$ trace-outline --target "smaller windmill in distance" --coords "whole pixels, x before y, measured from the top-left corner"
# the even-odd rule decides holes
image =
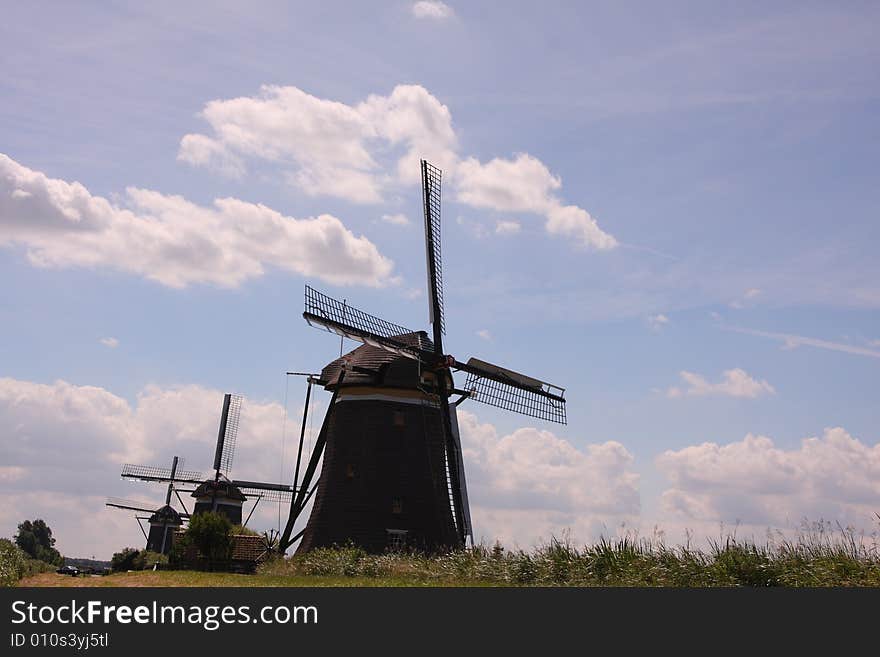
[[[148,508],[144,503],[117,498],[108,498],[106,505],[110,507],[151,514],[147,516],[134,515],[147,541],[146,550],[166,554],[170,551],[172,538],[174,534],[181,526],[184,520],[190,517],[173,483],[200,474],[196,472],[187,472],[177,470],[183,465],[183,461],[178,456],[174,456],[169,471],[169,480],[164,505],[156,509]],[[171,506],[172,493],[176,494],[180,504],[185,512],[181,513]],[[148,521],[150,528],[149,533],[145,532],[141,523],[142,519]],[[177,480],[178,475],[183,479]]]
[[[295,489],[289,484],[229,479],[234,455],[242,402],[241,396],[227,393],[224,397],[211,475],[207,476],[197,471],[180,471],[178,457],[174,457],[171,468],[152,466],[124,464],[121,474],[121,478],[156,483],[167,483],[166,505],[151,515],[151,536],[153,532],[152,520],[155,515],[157,523],[167,516],[173,524],[173,513],[183,520],[203,512],[215,511],[227,517],[233,525],[246,524],[262,499],[290,503]],[[107,502],[107,506],[144,512],[151,511],[139,503],[112,499]],[[179,492],[189,493],[195,500],[192,514],[188,513]],[[254,504],[247,517],[242,524],[242,505],[249,499],[254,499]],[[176,497],[185,513],[180,514],[170,506],[172,492]],[[164,542],[158,543],[167,551],[171,547]],[[148,538],[148,550],[155,544]]]

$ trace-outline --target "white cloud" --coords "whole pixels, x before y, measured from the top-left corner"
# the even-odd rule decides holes
[[[675,451],[667,451],[657,458],[656,466],[667,477],[670,486],[662,495],[663,510],[674,517],[697,521],[734,523],[738,521],[755,526],[791,527],[805,518],[814,521],[822,519],[865,526],[871,523],[880,491],[880,444],[871,446],[854,438],[841,428],[830,428],[822,436],[804,439],[798,448],[787,450],[777,447],[769,437],[749,434],[741,441],[723,445],[709,442]]]
[[[611,441],[601,444],[592,444],[580,449],[550,432],[531,428],[522,428],[501,437],[492,425],[480,422],[476,416],[466,410],[458,410],[469,497],[477,536],[527,547],[539,541],[571,531],[573,540],[592,540],[624,521],[631,521],[639,515],[638,475],[631,471],[632,455],[619,443]]]
[[[733,326],[724,326],[725,330],[782,341],[782,349],[792,350],[802,346],[810,346],[823,349],[876,358],[880,358],[880,351],[856,346],[851,344],[830,341],[792,334],[778,333]]]
[[[480,337],[485,340],[491,340],[492,338],[491,333],[486,329],[481,329],[476,332],[476,334]]]
[[[381,218],[383,222],[399,226],[406,226],[410,224],[409,219],[403,214],[384,214]]]
[[[103,508],[106,496],[140,499],[158,505],[164,497],[163,486],[119,480],[121,465],[126,462],[168,466],[173,455],[185,457],[187,470],[210,471],[223,393],[194,385],[167,387],[148,386],[139,393],[135,405],[100,387],[75,385],[61,380],[48,385],[0,377],[0,422],[6,429],[0,433],[0,448],[5,458],[0,473],[4,497],[13,503],[0,505],[0,537],[13,535],[17,523],[27,518],[43,517],[55,531],[61,552],[74,556],[87,556],[93,553],[105,558],[125,545],[142,546],[143,540],[130,513]],[[232,475],[244,479],[275,482],[292,480],[291,444],[288,448],[284,474],[280,470],[281,428],[284,412],[279,404],[244,400]],[[264,503],[255,515],[258,530],[276,526],[277,506]]]
[[[498,235],[514,235],[519,233],[521,229],[521,225],[519,222],[511,220],[497,220],[495,228],[495,233]]]
[[[670,322],[669,318],[663,314],[655,314],[647,317],[647,321],[650,328],[655,331],[659,331]]]
[[[390,186],[420,184],[419,161],[422,157],[440,167],[453,190],[453,198],[466,205],[502,212],[523,212],[544,216],[547,233],[574,238],[576,244],[602,250],[616,248],[618,241],[602,230],[586,210],[574,205],[565,205],[557,195],[563,185],[541,160],[522,152],[512,159],[496,158],[484,163],[472,157],[461,158],[450,110],[421,85],[397,85],[388,96],[373,94],[360,103],[351,105],[314,96],[296,87],[266,85],[257,96],[208,101],[201,114],[211,128],[212,135],[190,134],[182,138],[178,158],[193,165],[213,167],[235,176],[243,174],[246,160],[267,161],[284,169],[288,180],[309,195],[330,195],[358,203],[379,203]],[[498,234],[508,234],[514,230],[512,222],[499,222]]]
[[[447,19],[453,16],[454,12],[452,8],[443,2],[438,0],[420,0],[412,5],[411,9],[412,13],[416,18],[425,19],[442,20]]]
[[[119,344],[119,340],[113,337],[105,337],[98,340],[101,344],[110,348],[115,349]]]
[[[376,203],[382,201],[382,190],[390,182],[382,173],[374,152],[391,147],[401,149],[398,168],[403,179],[409,182],[418,182],[418,159],[425,156],[443,167],[451,162],[456,139],[448,109],[419,85],[397,85],[389,96],[372,95],[356,106],[319,98],[294,87],[265,85],[258,96],[209,101],[200,114],[213,129],[213,136],[188,134],[181,141],[178,158],[190,164],[243,173],[246,159],[259,159],[279,164],[288,171],[288,179],[307,194],[336,196],[358,203]]]
[[[740,299],[735,299],[729,303],[730,308],[741,309],[745,308],[748,302],[752,301],[762,294],[762,290],[758,288],[750,288],[745,291]]]
[[[50,268],[82,267],[91,268],[107,267],[135,274],[177,289],[202,282],[232,288],[251,278],[262,276],[267,267],[276,267],[341,285],[354,284],[378,286],[390,283],[393,265],[365,236],[357,237],[338,219],[328,214],[306,219],[289,218],[268,207],[231,198],[216,199],[212,206],[199,206],[179,196],[170,196],[154,191],[128,187],[124,207],[92,194],[81,184],[47,177],[0,154],[0,245],[24,244],[32,265]],[[25,189],[27,196],[14,193]]]
[[[458,164],[454,174],[458,200],[469,205],[505,212],[527,212],[542,215],[546,218],[545,228],[549,233],[573,237],[583,246],[604,250],[615,248],[618,243],[613,236],[601,230],[595,220],[581,207],[564,205],[554,194],[562,185],[560,178],[553,175],[541,161],[527,154],[520,153],[513,159],[496,158],[484,164],[473,158],[465,159]]]
[[[765,380],[758,381],[740,368],[723,371],[721,382],[715,383],[710,383],[701,375],[686,371],[680,371],[680,376],[688,386],[684,390],[678,387],[672,387],[667,390],[667,396],[671,398],[677,398],[684,395],[693,396],[708,396],[713,395],[746,398],[754,398],[766,394],[775,394],[775,389]]]

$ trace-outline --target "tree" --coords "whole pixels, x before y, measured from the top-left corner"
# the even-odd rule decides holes
[[[231,530],[233,525],[225,515],[215,512],[206,512],[193,515],[190,519],[185,537],[195,545],[205,558],[216,561],[229,559],[232,546]]]
[[[123,572],[129,570],[140,570],[144,568],[145,562],[145,555],[140,550],[131,547],[127,547],[120,552],[114,553],[111,559],[111,569],[115,572]]]
[[[15,538],[15,542],[26,554],[35,559],[54,565],[62,565],[63,557],[54,546],[56,540],[52,535],[52,531],[42,518],[33,521],[26,520],[18,525],[18,532]]]

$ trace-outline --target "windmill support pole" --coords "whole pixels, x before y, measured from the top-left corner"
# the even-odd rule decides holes
[[[136,516],[136,519],[139,527],[146,541],[149,541],[148,535],[145,531],[141,522],[141,518]]]
[[[191,515],[190,514],[185,505],[182,499],[179,494],[178,490],[175,487],[174,491],[174,495],[175,494],[184,511],[187,515]]]
[[[304,408],[301,429],[294,480],[293,483],[295,491],[298,486],[299,476],[305,432],[307,424],[307,419],[312,385],[312,381],[311,377],[307,377],[307,391]]]
[[[309,463],[304,474],[302,483],[298,488],[295,484],[296,495],[292,500],[288,519],[283,532],[279,540],[279,550],[283,553],[292,543],[290,537],[293,527],[305,504],[306,492],[322,455],[326,442],[329,419],[333,411],[345,373],[344,366],[340,373],[315,445],[312,452]]]
[[[452,434],[452,425],[448,400],[444,395],[441,399],[441,413],[444,426],[444,432],[446,459],[454,507],[456,528],[461,546],[465,547],[467,531],[465,525],[465,517],[458,470],[459,458],[458,449]],[[441,394],[445,393],[445,385],[441,385]]]
[[[248,522],[253,514],[257,506],[263,497],[261,494],[257,499],[252,508],[250,512],[242,525],[242,527],[246,527]]]

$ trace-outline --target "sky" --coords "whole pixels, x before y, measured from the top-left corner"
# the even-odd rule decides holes
[[[103,507],[107,495],[160,503],[163,489],[119,479],[121,463],[167,464],[178,453],[190,469],[209,470],[223,392],[245,396],[233,475],[240,478],[290,481],[305,384],[286,371],[316,371],[339,354],[339,338],[307,326],[301,316],[305,284],[406,327],[428,329],[418,159],[425,158],[443,169],[442,239],[448,352],[460,359],[476,356],[566,388],[568,425],[548,424],[467,401],[459,414],[476,539],[526,548],[563,535],[578,543],[628,533],[677,543],[733,533],[760,540],[822,521],[874,535],[880,498],[880,303],[878,147],[880,143],[880,44],[874,34],[880,13],[875,3],[459,3],[411,2],[17,3],[0,26],[0,329],[0,533],[11,537],[22,519],[44,517],[66,555],[104,557],[144,541],[131,514]],[[251,521],[257,530],[278,527],[279,508],[263,505]],[[321,390],[308,417],[312,441],[330,396]]]

